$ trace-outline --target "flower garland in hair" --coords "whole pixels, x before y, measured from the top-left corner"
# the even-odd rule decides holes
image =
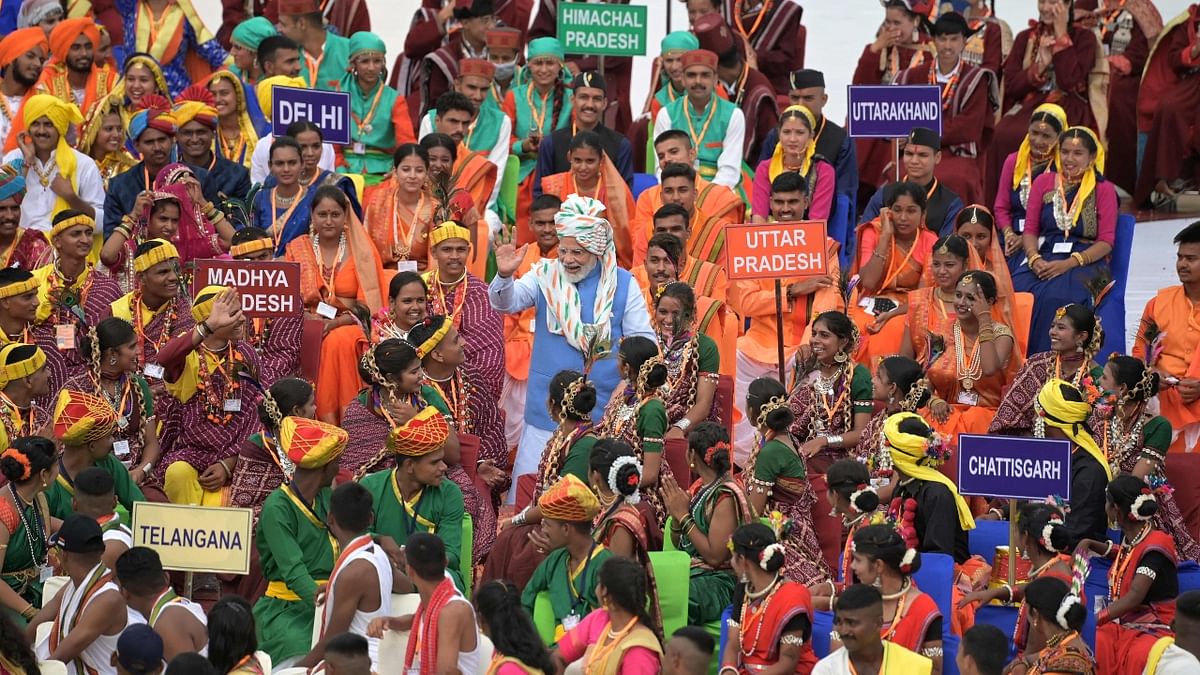
[[[29,479],[31,475],[31,463],[27,456],[21,451],[13,447],[8,447],[0,456],[0,458],[12,458],[22,466],[23,470],[21,476],[17,479],[21,482]]]
[[[764,547],[759,557],[759,566],[765,571],[769,571],[768,567],[770,561],[777,552],[782,556],[786,554],[783,545],[777,542]]]
[[[711,467],[716,452],[723,450],[729,451],[730,447],[728,443],[723,441],[719,441],[705,451],[703,457],[705,464]]]
[[[918,552],[916,547],[910,542],[900,563],[899,568],[900,572],[905,575],[911,574],[916,558]]]
[[[857,502],[858,498],[867,493],[876,493],[876,489],[868,483],[859,483],[849,497],[849,502],[851,510],[860,514],[865,512],[858,507]]]
[[[1052,544],[1052,534],[1055,525],[1062,525],[1063,521],[1061,517],[1054,515],[1049,518],[1047,523],[1042,529],[1039,543],[1046,549],[1052,552],[1059,552]]]
[[[1061,602],[1055,616],[1058,626],[1065,630],[1069,630],[1070,628],[1067,618],[1067,614],[1071,607],[1076,604],[1083,605],[1081,598],[1073,593],[1068,593]]]
[[[1144,522],[1152,519],[1154,515],[1144,516],[1140,514],[1141,508],[1144,504],[1157,502],[1151,488],[1147,486],[1141,489],[1141,493],[1132,503],[1130,509],[1130,518],[1134,520]]]
[[[641,463],[633,456],[623,456],[614,460],[608,475],[608,485],[615,495],[623,494],[619,487],[619,481],[618,477],[620,470],[627,465],[635,466],[635,471],[627,480],[627,485],[634,488],[633,492],[625,497],[625,503],[636,506],[640,501],[640,494],[636,488],[640,483],[643,469]]]
[[[946,437],[933,431],[926,445],[924,465],[936,467],[948,461],[951,457],[950,446]]]

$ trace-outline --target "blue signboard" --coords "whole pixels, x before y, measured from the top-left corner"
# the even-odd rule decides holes
[[[286,135],[286,128],[296,121],[310,121],[321,129],[324,143],[343,144],[350,144],[350,98],[349,93],[277,86],[272,88],[272,132],[276,137]]]
[[[1071,480],[1070,473],[1072,443],[1066,440],[961,434],[958,443],[958,486],[960,494],[1017,499],[1043,500],[1052,494],[1069,501]]]
[[[923,127],[935,130],[940,136],[942,132],[942,111],[941,88],[935,85],[850,85],[848,89],[847,133],[854,138],[904,138],[915,127]]]

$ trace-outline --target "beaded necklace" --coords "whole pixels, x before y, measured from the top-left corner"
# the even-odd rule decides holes
[[[460,370],[456,369],[453,375],[449,378],[442,380],[435,379],[426,374],[425,382],[437,391],[449,407],[457,429],[465,432],[471,429],[471,411],[470,402],[472,389],[470,384],[466,383],[463,378]]]
[[[237,376],[239,371],[244,365],[244,357],[231,340],[223,350],[211,350],[206,347],[202,347],[206,353],[201,354],[196,389],[204,398],[206,417],[213,424],[228,425],[232,420],[235,412],[225,410],[224,401],[236,399],[240,401],[239,391],[241,386]],[[220,392],[216,391],[216,381],[214,375],[219,372],[225,383],[224,390]],[[229,373],[225,369],[225,363],[229,363]],[[221,356],[220,351],[226,351],[225,357]],[[213,361],[210,367],[210,357]]]
[[[432,278],[436,282],[431,287],[429,293],[432,313],[437,313],[449,317],[455,329],[459,330],[462,323],[462,311],[464,307],[467,293],[466,285],[467,273],[464,269],[463,275],[453,281],[445,282],[440,279],[440,274],[436,269]],[[447,298],[447,286],[452,294],[461,289],[461,293],[457,293],[451,302]]]
[[[1110,591],[1110,604],[1119,600],[1122,596],[1125,573],[1129,565],[1135,561],[1134,551],[1139,544],[1143,542],[1153,529],[1151,523],[1146,523],[1140,532],[1126,544],[1121,545],[1118,551],[1117,557],[1109,573]],[[1136,559],[1140,561],[1140,555]]]
[[[328,293],[328,297],[335,297],[334,279],[338,269],[345,258],[347,241],[344,230],[340,237],[337,250],[331,265],[327,266],[324,260],[324,256],[320,248],[320,234],[315,234],[311,237],[313,252],[320,268],[318,274]],[[328,268],[328,278],[324,275]]]
[[[1124,459],[1142,445],[1144,424],[1151,417],[1142,410],[1142,404],[1140,404],[1132,417],[1135,421],[1126,434],[1125,429],[1125,424],[1119,407],[1115,407],[1103,439],[1103,448],[1105,456],[1109,457],[1110,465],[1115,474],[1120,472],[1119,468]],[[1113,451],[1108,450],[1111,442]]]
[[[739,619],[740,652],[746,657],[751,657],[757,648],[769,606],[775,594],[781,586],[779,576],[777,575],[765,590],[756,593],[746,590],[746,597],[742,604]],[[752,612],[747,616],[751,603],[766,594],[757,611]],[[747,639],[750,632],[750,622],[757,621],[757,626],[754,631],[754,637],[752,641]],[[749,649],[745,648],[749,644]]]
[[[146,326],[143,322],[142,311],[142,290],[136,290],[130,302],[130,309],[134,319],[134,325],[138,346],[136,356],[138,365],[141,366],[146,361],[146,342],[150,344],[156,352],[173,336],[172,329],[179,316],[178,302],[167,300],[168,306],[165,313],[158,339],[154,339],[147,335]]]
[[[956,375],[964,391],[970,392],[982,375],[982,361],[980,357],[980,343],[977,339],[971,350],[969,358],[966,354],[964,342],[965,340],[960,322],[956,319],[953,325],[953,337],[955,341]]]

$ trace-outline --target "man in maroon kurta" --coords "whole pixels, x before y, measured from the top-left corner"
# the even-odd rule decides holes
[[[1136,206],[1144,206],[1156,191],[1164,198],[1197,182],[1197,161],[1200,156],[1200,140],[1194,130],[1200,121],[1200,40],[1196,38],[1200,24],[1200,4],[1192,4],[1189,9],[1171,21],[1162,34],[1147,63],[1138,103],[1139,131],[1148,136],[1134,198]]]
[[[984,193],[979,158],[985,155],[991,140],[999,92],[994,72],[968,64],[962,57],[966,41],[974,32],[960,14],[950,12],[939,17],[933,29],[937,58],[903,71],[897,77],[898,84],[917,85],[938,85],[942,91],[942,158],[935,171],[936,178],[968,204],[982,202]]]
[[[709,14],[696,19],[692,29],[698,38],[701,47],[718,55],[717,73],[720,85],[719,90],[723,96],[741,108],[746,120],[744,159],[753,165],[759,156],[762,143],[778,122],[778,109],[774,89],[766,76],[748,64],[743,55],[743,45],[718,14]]]
[[[451,34],[444,44],[426,55],[409,70],[409,108],[414,117],[414,129],[419,125],[419,116],[425,113],[442,94],[452,90],[454,81],[458,75],[458,63],[463,59],[488,59],[486,35],[495,25],[493,0],[455,0],[453,15],[461,24],[461,28]],[[406,55],[414,34],[410,31],[406,44]],[[396,72],[402,68],[402,56],[397,59]],[[430,31],[429,39],[437,38],[440,34]]]
[[[803,67],[805,56],[806,32],[801,23],[803,10],[798,0],[778,0],[774,2],[753,1],[741,3],[723,2],[725,18],[737,35],[747,42],[753,50],[756,58],[753,65],[767,78],[777,95],[786,95],[789,90],[789,75],[791,71]]]

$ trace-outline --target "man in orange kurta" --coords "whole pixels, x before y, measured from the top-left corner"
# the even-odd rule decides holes
[[[1175,497],[1189,529],[1194,532],[1200,528],[1200,455],[1195,452],[1200,438],[1200,308],[1197,304],[1200,300],[1200,222],[1194,222],[1177,234],[1174,240],[1178,247],[1176,271],[1181,284],[1161,289],[1145,306],[1132,352],[1133,357],[1148,360],[1157,370],[1161,379],[1158,399],[1161,413],[1171,424],[1174,434],[1166,465],[1169,479],[1175,491]]]
[[[679,240],[684,249],[680,268],[677,272],[678,279],[691,285],[699,296],[709,297],[722,303],[728,302],[728,279],[723,265],[714,263],[691,254],[690,245],[692,235],[690,217],[684,206],[676,204],[667,204],[656,211],[653,215],[651,237],[661,234],[668,234]]]
[[[66,19],[56,25],[50,34],[51,58],[46,65],[35,88],[39,91],[54,95],[64,100],[73,100],[85,116],[96,103],[111,93],[118,79],[118,73],[110,65],[96,65],[94,53],[100,41],[99,29],[92,18]]]
[[[532,327],[536,319],[536,307],[529,307],[520,314],[504,315],[505,349],[505,375],[500,404],[506,415],[506,436],[509,448],[514,448],[518,445],[524,428],[524,414],[527,384],[533,339]],[[532,202],[528,221],[534,243],[526,249],[526,254],[514,276],[518,278],[527,273],[534,263],[542,259],[557,257],[558,237],[554,218],[561,205],[561,200],[554,195],[544,194]]]
[[[767,376],[778,377],[778,325],[776,317],[775,284],[773,279],[735,280],[729,290],[730,306],[744,319],[749,319],[749,328],[737,341],[736,377],[734,403],[740,415],[734,431],[735,448],[750,448],[755,433],[744,408],[748,386],[757,378]],[[826,236],[827,274],[819,276],[780,278],[784,298],[782,302],[784,369],[786,374],[792,369],[798,347],[810,337],[811,321],[822,312],[845,309],[839,288],[840,268],[838,257],[839,243]],[[771,199],[771,221],[793,221],[802,219],[808,204],[807,195],[800,193],[800,199]]]

